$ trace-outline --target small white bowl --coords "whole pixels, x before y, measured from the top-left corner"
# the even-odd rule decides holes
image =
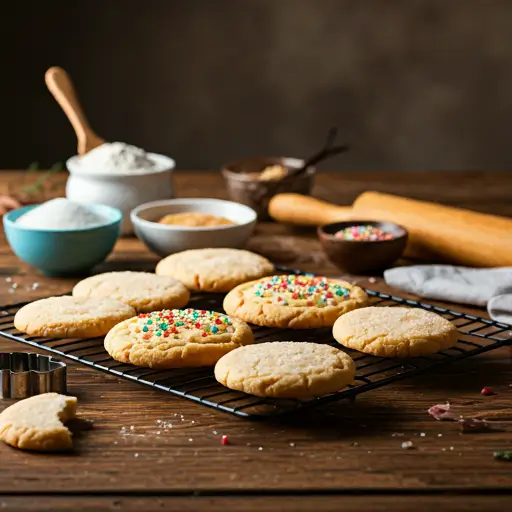
[[[218,199],[196,198],[185,198],[150,202],[133,209],[130,215],[136,236],[152,251],[161,256],[192,249],[221,247],[228,248],[241,248],[245,245],[252,233],[256,223],[257,215],[255,211],[247,206],[237,203]],[[193,227],[159,224],[158,221],[167,214],[183,213],[184,212],[196,212],[205,213],[227,218],[236,224],[202,227]]]
[[[163,200],[174,197],[172,174],[175,164],[174,160],[163,155],[148,153],[148,156],[158,164],[158,168],[151,171],[138,171],[127,173],[104,173],[99,170],[91,172],[84,169],[81,165],[77,156],[71,157],[67,162],[67,167],[70,173],[66,187],[66,195],[69,199],[83,203],[103,204],[120,209],[123,214],[122,235],[128,235],[133,233],[133,228],[130,218],[130,213],[133,208],[149,201]]]

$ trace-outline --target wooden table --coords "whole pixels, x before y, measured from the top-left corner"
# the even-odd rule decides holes
[[[506,348],[428,374],[361,395],[354,404],[340,403],[291,419],[269,422],[249,422],[215,410],[105,375],[88,368],[70,365],[69,392],[79,397],[79,414],[94,421],[94,428],[76,439],[76,453],[69,455],[37,455],[0,446],[0,510],[223,510],[366,510],[503,510],[510,506],[512,489],[512,463],[493,460],[493,450],[512,449],[512,391],[511,352]],[[362,190],[373,189],[444,202],[484,211],[512,215],[509,192],[512,185],[512,173],[418,173],[324,174],[319,176],[316,194],[326,200],[348,203]],[[249,246],[282,264],[336,276],[337,270],[327,262],[311,232],[292,232],[277,224],[260,225]],[[0,245],[0,302],[30,300],[70,290],[73,280],[44,278],[17,260],[2,237]],[[490,417],[497,430],[479,434],[461,434],[455,422],[437,422],[426,413],[427,407],[450,400],[464,416]],[[152,269],[157,260],[136,239],[122,239],[102,269]],[[218,173],[179,173],[177,179],[179,196],[226,196]],[[479,394],[482,386],[492,386],[498,394],[489,398]],[[12,342],[0,341],[0,350],[24,349]],[[401,449],[404,440],[412,440],[416,449]],[[229,436],[230,444],[222,447],[220,440],[224,434]],[[379,280],[371,279],[371,287],[385,288]],[[11,173],[0,176],[3,188]],[[13,294],[8,278],[19,285]],[[162,429],[162,421],[172,423],[172,428]]]

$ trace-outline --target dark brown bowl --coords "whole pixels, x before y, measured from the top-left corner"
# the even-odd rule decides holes
[[[268,211],[268,205],[271,198],[275,195],[283,193],[297,193],[311,196],[316,169],[311,167],[296,177],[285,178],[278,181],[260,181],[254,178],[250,173],[262,172],[267,166],[280,165],[289,169],[298,169],[304,164],[304,160],[295,158],[283,157],[249,157],[223,165],[222,173],[226,181],[227,187],[231,200],[247,205],[256,211],[258,215],[258,220],[262,221],[271,220]]]
[[[379,272],[392,266],[402,255],[406,247],[408,236],[407,230],[402,226],[388,222],[366,221],[349,221],[327,224],[318,228],[317,233],[323,249],[331,262],[344,272],[355,274],[363,274]],[[394,239],[379,241],[365,241],[345,240],[333,237],[336,232],[347,227],[359,225],[370,225],[393,234]]]

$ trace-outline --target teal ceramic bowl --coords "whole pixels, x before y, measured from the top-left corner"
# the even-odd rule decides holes
[[[73,230],[47,230],[33,229],[21,226],[16,223],[17,218],[39,205],[32,205],[13,210],[3,216],[3,222],[6,238],[11,248],[18,258],[33,266],[47,276],[65,276],[85,274],[96,265],[102,262],[112,250],[119,236],[123,217],[121,211],[115,208],[103,205],[88,205],[88,207],[106,219],[105,224],[98,226]]]

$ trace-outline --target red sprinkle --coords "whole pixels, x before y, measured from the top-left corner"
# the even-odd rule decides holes
[[[485,387],[481,389],[481,394],[485,396],[495,395],[496,394],[491,387]]]
[[[229,444],[229,440],[227,435],[223,435],[221,439],[221,443],[222,445],[226,445]]]

